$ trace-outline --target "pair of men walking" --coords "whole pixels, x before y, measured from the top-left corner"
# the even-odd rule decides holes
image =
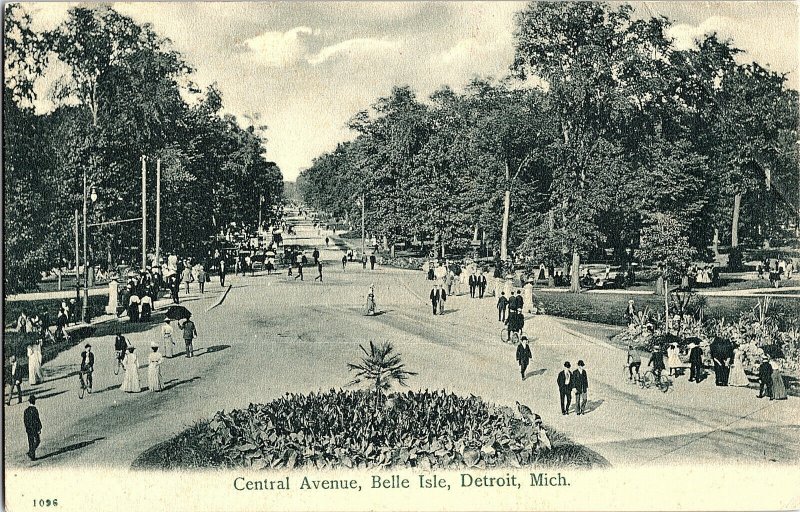
[[[438,285],[434,285],[430,293],[430,298],[432,306],[432,311],[433,315],[440,315],[444,314],[444,307],[447,297],[447,292],[442,286],[437,284]]]
[[[585,370],[583,360],[578,360],[578,367],[575,371],[570,370],[571,365],[568,361],[564,363],[564,370],[558,373],[557,382],[559,390],[562,415],[568,415],[572,399],[572,390],[575,389],[575,407],[577,415],[585,414],[586,408],[588,389],[588,377]]]
[[[471,298],[475,298],[477,291],[479,298],[483,298],[487,284],[486,276],[481,273],[480,275],[470,274],[468,282],[470,293]]]

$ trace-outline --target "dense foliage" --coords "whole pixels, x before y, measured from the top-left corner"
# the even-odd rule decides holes
[[[412,467],[428,470],[438,468],[548,466],[561,465],[602,466],[607,463],[598,455],[569,441],[565,436],[549,431],[552,450],[537,450],[533,426],[514,416],[512,409],[488,404],[474,396],[466,398],[442,391],[407,392],[391,394],[380,410],[373,411],[374,391],[332,391],[307,394],[290,394],[266,404],[252,404],[245,410],[218,413],[209,421],[194,426],[170,441],[143,454],[134,465],[173,468],[200,467],[246,467],[262,469],[309,467],[316,468],[371,468]]]
[[[573,263],[574,274],[581,259],[597,249],[613,249],[616,261],[624,263],[636,254],[664,265],[670,281],[677,282],[691,256],[705,258],[717,232],[719,242],[732,248],[731,263],[740,263],[739,245],[755,247],[793,237],[798,221],[798,93],[785,87],[785,77],[754,63],[737,63],[738,48],[710,33],[681,50],[667,34],[671,21],[662,17],[639,19],[628,5],[587,2],[533,2],[516,16],[515,54],[510,77],[499,81],[476,79],[459,93],[445,86],[423,101],[408,87],[396,87],[369,110],[355,114],[351,123],[357,137],[318,158],[297,182],[307,204],[360,223],[362,195],[366,203],[366,230],[389,243],[426,241],[449,251],[467,248],[477,231],[504,257],[506,252],[553,264]],[[672,238],[669,245],[655,248],[661,234]]]
[[[74,260],[74,212],[82,209],[84,172],[89,186],[95,188],[99,199],[89,207],[89,223],[129,219],[141,215],[141,156],[147,157],[148,247],[154,247],[156,160],[161,159],[161,245],[164,251],[186,255],[203,253],[214,236],[230,223],[257,220],[261,196],[265,212],[280,202],[283,184],[279,167],[266,160],[263,134],[259,126],[241,127],[233,116],[224,114],[221,95],[214,85],[202,92],[191,82],[191,69],[169,41],[158,36],[148,24],[140,25],[105,5],[71,7],[66,20],[50,32],[32,31],[29,18],[20,4],[9,4],[4,11],[4,51],[5,77],[3,98],[5,294],[33,287],[41,271]],[[93,227],[88,236],[92,262],[136,261],[141,247],[141,231],[136,223]],[[53,70],[66,70],[44,97],[36,97],[34,83]]]

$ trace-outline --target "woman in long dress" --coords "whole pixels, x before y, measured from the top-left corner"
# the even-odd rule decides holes
[[[170,358],[174,357],[174,350],[175,342],[173,338],[173,329],[171,326],[170,319],[165,317],[165,323],[163,324],[161,329],[163,342],[164,354],[165,357]]]
[[[154,341],[151,345],[152,350],[148,358],[149,365],[148,368],[148,390],[154,392],[163,390],[163,385],[161,373],[161,364],[163,360],[163,356],[158,352],[159,344]]]
[[[668,360],[667,363],[669,370],[669,375],[677,375],[679,370],[678,369],[682,367],[682,363],[679,357],[679,349],[676,343],[671,343],[667,349]]]
[[[132,393],[137,393],[141,391],[141,387],[138,370],[138,360],[134,351],[134,347],[130,346],[123,362],[124,372],[124,377],[121,387],[122,391]]]
[[[772,377],[772,395],[771,400],[783,400],[787,399],[787,394],[781,370],[781,365],[780,361],[773,359],[770,364],[773,366]]]
[[[734,352],[734,363],[729,376],[728,385],[733,386],[744,387],[749,385],[749,381],[745,372],[744,367],[743,352],[740,348],[736,348]]]
[[[40,383],[43,381],[43,377],[41,367],[42,361],[40,340],[27,346],[29,380],[29,385],[35,385]]]

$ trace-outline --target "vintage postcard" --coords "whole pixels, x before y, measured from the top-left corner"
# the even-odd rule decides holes
[[[315,2],[3,3],[3,496],[7,511],[543,510],[794,510],[800,506],[800,4],[795,2]]]

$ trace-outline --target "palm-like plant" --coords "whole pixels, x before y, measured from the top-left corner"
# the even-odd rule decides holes
[[[347,386],[356,385],[362,383],[369,383],[369,387],[374,389],[376,396],[376,411],[384,392],[390,388],[393,382],[398,382],[401,386],[406,386],[406,380],[417,373],[406,370],[399,354],[394,352],[394,348],[391,343],[387,342],[377,345],[370,339],[369,352],[363,345],[359,345],[364,354],[360,364],[348,363],[348,370],[356,372],[355,377]]]

